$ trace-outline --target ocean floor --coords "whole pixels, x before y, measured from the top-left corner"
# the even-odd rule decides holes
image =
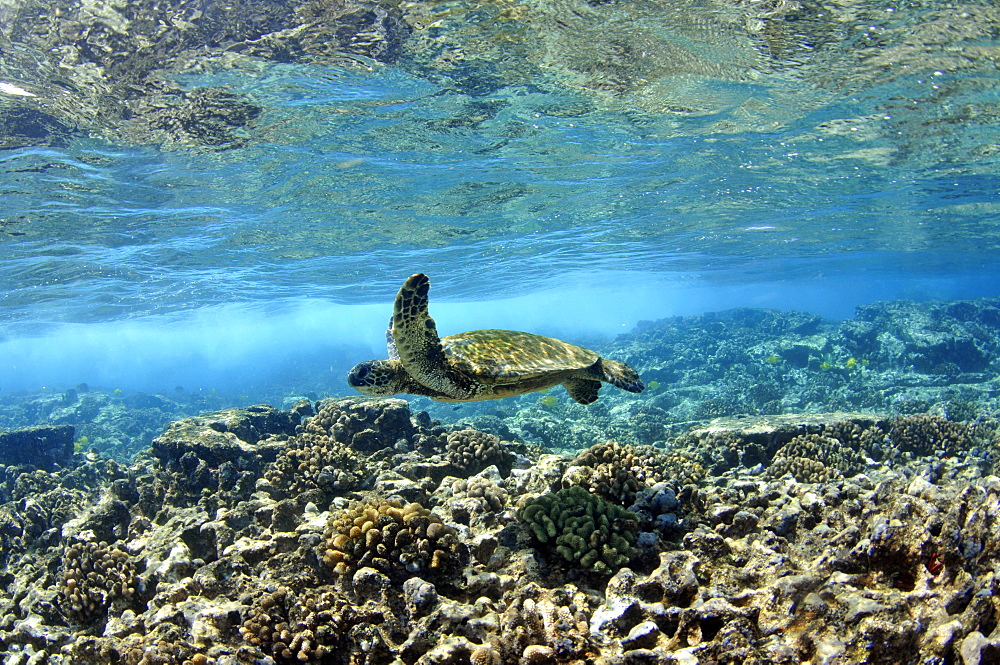
[[[599,350],[638,369],[650,387],[637,397],[606,387],[599,402],[583,408],[558,390],[493,403],[447,406],[422,400],[300,397],[291,386],[269,405],[229,408],[203,397],[125,395],[82,387],[52,395],[6,395],[0,405],[0,650],[8,663],[267,663],[438,664],[951,663],[968,665],[1000,662],[1000,476],[999,378],[1000,300],[925,304],[898,302],[865,306],[851,320],[831,322],[806,314],[747,309],[646,323]]]

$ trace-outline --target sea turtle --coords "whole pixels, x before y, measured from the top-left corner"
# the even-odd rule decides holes
[[[596,352],[556,339],[518,331],[500,330],[478,330],[439,338],[435,323],[428,313],[429,278],[419,272],[407,279],[398,292],[387,336],[389,359],[366,361],[354,366],[348,376],[349,384],[363,394],[381,397],[402,393],[421,395],[443,402],[463,402],[496,399],[542,390],[560,384],[564,385],[572,398],[583,405],[597,401],[602,380],[633,393],[641,392],[645,387],[636,372],[625,363],[602,358]]]

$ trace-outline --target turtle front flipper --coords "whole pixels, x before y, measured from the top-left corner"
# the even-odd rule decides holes
[[[389,325],[386,331],[387,352],[390,360],[399,360],[399,356],[393,334],[393,318],[390,317]]]
[[[625,363],[604,358],[600,358],[593,368],[598,378],[626,391],[634,393],[641,393],[645,387],[638,374],[632,367]]]
[[[430,317],[428,309],[429,277],[419,272],[407,279],[396,296],[392,321],[392,336],[401,363],[406,372],[417,382],[445,396],[462,401],[473,396],[475,391],[470,381],[465,377],[451,368],[443,349],[434,320]]]
[[[586,405],[595,402],[598,398],[601,385],[601,381],[578,378],[573,378],[562,383],[572,399],[581,404]]]

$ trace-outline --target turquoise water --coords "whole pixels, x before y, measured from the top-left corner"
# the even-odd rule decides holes
[[[889,298],[952,298],[997,295],[1000,85],[997,73],[1000,14],[991,2],[883,4],[628,2],[349,3],[338,9],[307,4],[209,3],[67,5],[59,14],[16,0],[0,7],[0,391],[89,382],[151,390],[175,384],[224,388],[254,372],[307,384],[319,364],[338,367],[379,352],[393,294],[407,274],[429,273],[442,333],[496,325],[591,340],[627,331],[639,320],[739,306],[795,308],[843,318],[857,305]]]

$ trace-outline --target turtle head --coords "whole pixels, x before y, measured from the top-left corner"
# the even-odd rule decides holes
[[[365,395],[376,397],[385,397],[404,392],[410,381],[409,377],[398,360],[372,360],[357,364],[350,371],[348,377],[349,385]]]

